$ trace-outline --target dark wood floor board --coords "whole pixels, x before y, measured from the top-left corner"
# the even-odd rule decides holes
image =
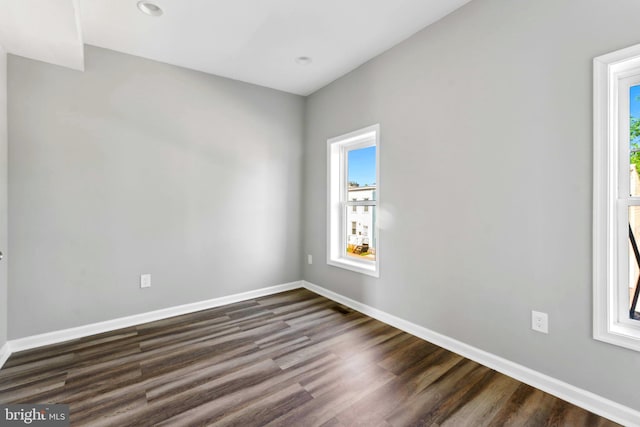
[[[440,424],[440,427],[458,427],[469,423],[469,420],[473,420],[474,426],[481,427],[488,427],[493,425],[492,420],[500,409],[502,405],[515,391],[520,384],[517,380],[511,378],[503,375],[495,375],[486,385],[487,392],[479,393],[469,399],[467,403]],[[566,403],[562,401],[558,400],[558,402]]]
[[[498,373],[486,367],[482,366],[475,370],[469,375],[465,377],[465,384],[454,392],[450,394],[436,405],[424,409],[426,415],[422,415],[413,425],[422,425],[427,424],[440,425],[454,414],[460,409],[466,406],[468,402],[480,393],[487,392],[491,381]]]
[[[333,418],[329,420],[321,425],[321,427],[344,427],[344,426],[337,418]]]
[[[402,335],[402,332],[395,328],[390,327],[387,325],[383,325],[383,327],[378,329],[372,329],[358,339],[353,341],[347,346],[336,346],[335,353],[344,359],[347,359],[353,357],[361,357],[365,355],[369,358],[377,358],[378,352],[381,348],[379,345],[398,335]]]
[[[143,394],[137,394],[139,395],[129,396],[127,402],[118,404],[118,406],[109,410],[104,408],[98,413],[86,415],[81,418],[77,416],[71,416],[71,426],[76,427],[101,427],[105,426],[112,427],[119,427],[129,425],[127,420],[132,416],[130,415],[146,405],[146,400]],[[140,427],[151,426],[150,424],[140,424]]]
[[[184,405],[179,411],[158,424],[167,426],[182,425],[206,425],[219,421],[228,413],[233,413],[246,407],[252,402],[278,392],[292,383],[287,375],[277,375],[282,371],[271,361],[265,361],[247,368],[243,371],[251,371],[248,375],[243,375],[236,378],[222,378],[223,383],[213,388],[209,385],[202,386],[188,392],[189,396],[185,399],[180,399],[180,402],[188,402],[191,406],[184,411]],[[162,407],[176,407],[176,404],[170,405],[166,404]]]
[[[309,291],[299,289],[280,293],[263,297],[257,299],[257,303],[264,307],[266,307],[273,311],[275,309],[279,307],[290,307],[299,302],[307,301],[311,300],[315,302],[329,301],[322,297]]]
[[[463,359],[447,371],[426,388],[404,402],[386,418],[390,424],[408,426],[437,424],[436,420],[443,416],[442,409],[446,410],[450,401],[461,398],[469,387],[473,386],[476,382],[481,380],[488,369],[468,359]]]
[[[101,353],[97,353],[93,355],[84,356],[80,354],[74,354],[75,358],[73,362],[73,367],[79,369],[86,368],[90,369],[103,363],[105,363],[111,366],[117,366],[129,356],[136,356],[140,357],[142,351],[139,344],[133,342],[123,346],[119,346],[112,348],[105,348]]]
[[[154,357],[153,359],[141,361],[140,364],[144,374],[147,376],[158,376],[169,373],[203,363],[208,364],[213,355],[222,355],[230,353],[250,353],[257,348],[254,343],[239,341],[231,341],[216,344],[208,345],[203,344],[180,350],[174,350],[165,357]]]
[[[142,352],[139,348],[132,347],[126,351],[108,352],[95,359],[94,363],[85,360],[80,363],[70,365],[67,369],[70,372],[75,376],[83,375],[87,376],[106,371],[131,363],[140,363],[141,360],[144,360],[147,355]]]
[[[328,421],[345,409],[379,388],[392,379],[393,375],[387,372],[386,375],[366,375],[366,373],[356,373],[352,378],[344,378],[338,383],[331,386],[312,400],[295,408],[295,409],[267,424],[270,426],[320,426]]]
[[[361,323],[357,326],[344,331],[338,335],[322,340],[318,340],[314,335],[310,337],[314,344],[283,356],[275,359],[281,368],[285,369],[312,355],[324,352],[329,348],[341,348],[345,346],[350,346],[362,340],[369,332],[381,329],[387,326],[379,322],[370,321]]]
[[[188,389],[214,380],[223,376],[228,375],[264,360],[272,360],[273,355],[277,356],[279,352],[286,351],[293,347],[304,345],[306,341],[304,337],[291,342],[284,343],[279,346],[271,347],[265,350],[257,351],[243,351],[234,357],[228,357],[227,353],[220,354],[218,359],[212,358],[205,361],[195,369],[188,365],[185,369],[173,371],[170,375],[165,375],[157,378],[146,386],[148,399],[151,401],[161,397],[183,391]]]
[[[463,357],[441,349],[432,353],[418,364],[404,372],[404,373],[339,414],[338,418],[344,425],[366,425],[380,423],[404,403],[423,391],[444,374],[462,361]]]
[[[287,328],[286,324],[282,323],[275,323],[266,325],[260,328],[255,328],[248,331],[241,331],[216,337],[206,341],[202,341],[186,346],[180,346],[171,350],[171,352],[162,352],[156,356],[148,359],[141,362],[144,372],[164,372],[173,370],[209,357],[213,354],[219,354],[225,352],[232,351],[247,344],[254,344],[255,338],[262,334],[280,330]]]
[[[240,348],[237,354],[226,352],[203,361],[199,364],[186,366],[181,369],[172,370],[171,374],[159,376],[147,382],[144,387],[148,390],[147,396],[150,401],[162,396],[169,395],[177,391],[181,391],[242,369],[259,361],[269,359],[281,353],[305,344],[308,339],[304,336],[292,342],[288,342],[260,351],[249,351],[254,345],[249,345],[245,348]]]
[[[93,360],[97,357],[100,357],[106,354],[122,351],[126,354],[127,350],[134,348],[140,350],[140,337],[136,334],[130,334],[127,336],[116,340],[105,342],[90,346],[85,346],[71,352],[75,355],[76,361],[77,362],[88,360]]]
[[[358,313],[345,315],[336,313],[335,318],[331,321],[305,328],[305,332],[309,337],[318,341],[323,341],[329,339],[339,339],[344,334],[359,330],[362,326],[372,322],[374,322],[374,320]]]
[[[43,360],[39,360],[19,365],[14,365],[0,370],[0,387],[5,388],[11,385],[12,379],[21,379],[28,375],[39,376],[44,373],[51,371],[57,371],[55,372],[66,371],[72,365],[75,359],[75,355],[71,353],[67,353],[60,356],[54,356]]]
[[[380,367],[373,361],[366,363],[359,359],[355,358],[351,360],[343,360],[333,369],[319,372],[300,381],[300,383],[309,393],[315,397],[321,396],[326,393],[343,391],[349,388],[357,388],[361,386],[361,383],[373,378],[386,380],[384,382],[390,381],[396,377]]]
[[[166,351],[178,350],[196,345],[205,346],[212,344],[213,340],[217,340],[217,343],[223,342],[228,338],[241,331],[241,329],[229,325],[218,330],[215,328],[204,328],[187,332],[173,336],[159,337],[155,337],[152,339],[141,338],[140,343],[141,350],[145,352],[152,352],[157,349],[162,353]]]
[[[557,400],[554,404],[550,417],[546,421],[546,426],[564,426],[568,427],[576,425],[587,425],[589,418],[594,415],[587,411],[563,401]],[[591,425],[595,426],[599,425],[602,420],[595,417]]]
[[[344,320],[361,319],[358,321],[367,321],[360,313],[353,313],[347,314],[341,313],[335,310],[336,304],[329,300],[327,300],[322,303],[318,303],[303,311],[297,312],[292,312],[279,315],[284,319],[293,327],[297,329],[302,330],[311,334],[325,332],[327,328],[344,328],[348,326]],[[324,315],[318,317],[318,311],[321,311]]]
[[[88,392],[100,393],[119,388],[126,383],[136,382],[142,378],[142,371],[138,363],[135,362],[115,367],[107,371],[99,372],[92,375],[77,375],[72,371],[70,371],[65,383],[66,394],[70,396],[78,395],[79,397]]]
[[[198,311],[193,313],[185,314],[141,324],[136,327],[137,332],[142,335],[152,335],[155,333],[164,334],[172,330],[180,330],[187,329],[202,322],[210,322],[214,323],[223,320],[229,320],[224,307],[218,307],[210,309]],[[253,302],[250,300],[246,306],[254,306]]]
[[[382,367],[388,370],[380,363],[398,350],[398,348],[407,345],[411,338],[415,338],[410,335],[396,329],[391,328],[399,333],[390,336],[374,345],[355,355],[355,357],[365,357],[367,360],[372,359]],[[354,355],[349,356],[354,358]]]
[[[306,325],[317,327],[322,323],[325,322],[335,321],[341,317],[337,313],[326,309],[334,304],[330,301],[326,301],[323,303],[314,305],[308,309],[303,311],[294,311],[283,314],[279,314],[278,317],[294,328],[304,329]]]
[[[222,427],[242,427],[255,425],[256,419],[263,423],[267,423],[284,415],[299,406],[313,399],[313,397],[296,382],[272,394],[268,395],[234,411],[226,413],[224,417],[210,425]]]
[[[178,326],[172,327],[168,325],[165,329],[155,329],[151,331],[139,333],[139,340],[142,349],[146,350],[154,348],[156,346],[162,346],[171,343],[178,343],[191,340],[198,337],[219,336],[229,332],[240,330],[237,326],[233,324],[227,316],[222,316],[206,321],[200,321],[187,325]]]
[[[344,315],[325,308],[326,314],[325,316],[319,316],[307,317],[293,324],[290,320],[286,321],[293,330],[299,331],[310,337],[316,337],[319,341],[329,336],[326,332],[335,328],[338,329],[345,330],[349,327],[357,326],[358,324],[366,322],[366,319],[358,316],[346,316]]]
[[[112,343],[124,338],[135,337],[138,333],[134,330],[129,329],[127,330],[120,330],[123,332],[116,334],[112,333],[96,335],[97,339],[93,340],[81,339],[70,341],[64,344],[56,344],[38,348],[37,350],[28,350],[14,353],[4,367],[7,368],[17,365],[22,365],[31,362],[35,362],[67,354],[71,354],[77,351],[93,347],[99,346],[106,343]]]
[[[88,426],[93,427],[99,425],[120,426],[127,425],[127,419],[131,418],[136,412],[147,408],[146,397],[142,391],[136,391],[131,393],[114,395],[109,399],[104,399],[93,401],[92,404],[80,408],[70,405],[70,417],[71,425],[76,426]],[[138,426],[152,425],[141,422]]]
[[[273,314],[274,312],[269,310],[258,303],[257,302],[254,306],[238,308],[233,310],[226,310],[225,313],[230,319],[235,320],[240,320],[257,316],[264,314]]]
[[[248,331],[270,324],[280,324],[285,323],[283,319],[281,319],[276,315],[272,313],[263,313],[245,318],[236,323],[240,329],[244,331]]]
[[[2,392],[15,387],[23,387],[34,382],[50,378],[54,376],[68,373],[71,365],[63,365],[63,366],[55,368],[43,370],[37,373],[27,371],[18,375],[14,375],[4,380],[0,381],[0,392]]]
[[[307,341],[310,341],[309,337],[302,331],[296,330],[298,329],[289,328],[272,334],[266,338],[256,340],[255,343],[260,349],[266,349],[270,347],[277,346],[283,343],[288,342],[292,342],[301,338],[303,338]]]
[[[224,327],[219,330],[206,328],[200,330],[192,331],[174,336],[168,336],[164,338],[164,346],[161,340],[148,340],[141,338],[140,343],[140,347],[142,351],[150,355],[157,354],[161,354],[174,351],[179,351],[191,347],[210,347],[230,340],[242,331],[236,327]]]
[[[433,344],[419,339],[415,337],[411,337],[411,339],[402,346],[398,346],[393,353],[389,355],[386,359],[381,362],[381,366],[398,375],[428,356],[439,348]]]
[[[278,372],[277,366],[269,361],[265,361],[229,375],[195,387],[150,402],[146,394],[147,404],[126,413],[126,425],[138,426],[143,425],[154,425],[196,409],[199,411],[213,401],[223,401],[232,395],[237,394],[238,390],[248,390],[252,384],[263,382],[265,379],[275,377]],[[111,415],[103,412],[99,414],[95,412],[94,407],[101,405],[110,405],[111,400],[118,399],[118,395],[100,397],[84,404],[81,408],[75,408],[75,413],[82,417],[96,417],[96,415]],[[228,403],[219,407],[222,410],[227,410]],[[117,422],[125,422],[122,418]]]
[[[330,306],[335,304],[334,302],[318,296],[315,296],[292,303],[280,305],[276,307],[271,307],[268,305],[263,305],[275,314],[283,316],[288,316],[294,318],[298,316],[299,314],[312,312],[319,308]]]
[[[522,427],[544,425],[551,416],[551,411],[555,402],[554,397],[527,385],[521,385],[514,393],[508,405],[504,406],[502,411],[491,421],[494,423],[500,423],[506,426],[524,426]]]
[[[67,372],[45,378],[37,380],[29,383],[27,388],[21,385],[3,390],[0,394],[0,401],[4,402],[5,401],[9,403],[15,403],[30,397],[33,394],[39,394],[51,390],[64,388],[67,375]]]
[[[294,290],[121,329],[14,354],[0,371],[0,403],[68,403],[70,408],[72,426],[184,426],[205,425],[250,427],[259,426],[389,427],[417,425],[435,427],[482,426],[614,426],[611,422],[478,364],[306,290]]]

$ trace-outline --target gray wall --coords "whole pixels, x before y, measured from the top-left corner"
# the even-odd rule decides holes
[[[11,268],[9,274],[9,335],[12,339],[265,287],[300,279],[301,176],[304,98],[93,47],[86,47],[86,72],[78,72],[10,55],[8,66],[9,167],[9,195]],[[152,288],[139,289],[139,274],[152,273]]]
[[[6,63],[7,55],[0,46],[0,249],[3,253],[7,253],[7,216],[8,212],[7,205],[8,178],[7,165],[7,88],[6,82],[7,78],[7,68]],[[4,345],[7,339],[7,311],[8,307],[7,296],[7,261],[5,259],[0,262],[0,348]]]
[[[585,0],[543,1],[476,0],[307,98],[304,203],[304,248],[318,261],[304,267],[304,279],[454,338],[640,410],[637,372],[640,367],[638,353],[592,340],[591,280],[592,220],[592,57],[640,42],[637,24],[640,3],[634,0]],[[380,279],[374,279],[326,265],[326,139],[375,123],[381,123],[381,207],[391,215],[380,235]],[[531,309],[550,313],[550,335],[530,331]]]

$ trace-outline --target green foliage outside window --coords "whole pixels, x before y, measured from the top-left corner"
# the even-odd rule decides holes
[[[630,147],[631,151],[630,158],[630,163],[636,165],[636,172],[640,174],[640,117],[636,117],[630,116]]]

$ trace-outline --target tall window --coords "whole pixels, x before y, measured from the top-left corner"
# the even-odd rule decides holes
[[[640,284],[640,177],[640,45],[595,58],[594,63],[594,277],[594,338],[611,343],[640,351],[640,307],[638,301]]]
[[[327,262],[331,265],[378,277],[379,273],[379,243],[377,221],[377,207],[379,203],[379,125],[375,125],[328,140],[328,247]],[[364,208],[357,209],[358,205]]]

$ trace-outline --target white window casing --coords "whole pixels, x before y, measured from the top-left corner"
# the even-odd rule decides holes
[[[362,260],[346,255],[347,239],[347,231],[351,234],[351,223],[347,224],[347,209],[353,209],[358,206],[370,206],[379,207],[380,201],[380,169],[379,156],[380,129],[378,124],[376,124],[347,134],[331,138],[327,142],[327,264],[379,278],[380,246],[380,239],[378,225],[378,221],[374,219],[372,226],[376,242],[375,253],[375,260],[362,259]],[[348,199],[347,155],[349,151],[372,146],[376,146],[376,177],[375,200],[364,200],[356,201]]]
[[[593,243],[593,337],[598,340],[640,351],[640,321],[631,319],[629,315],[629,206],[640,206],[640,197],[630,195],[629,180],[629,101],[629,88],[640,83],[640,45],[627,48],[594,58],[594,110]]]

